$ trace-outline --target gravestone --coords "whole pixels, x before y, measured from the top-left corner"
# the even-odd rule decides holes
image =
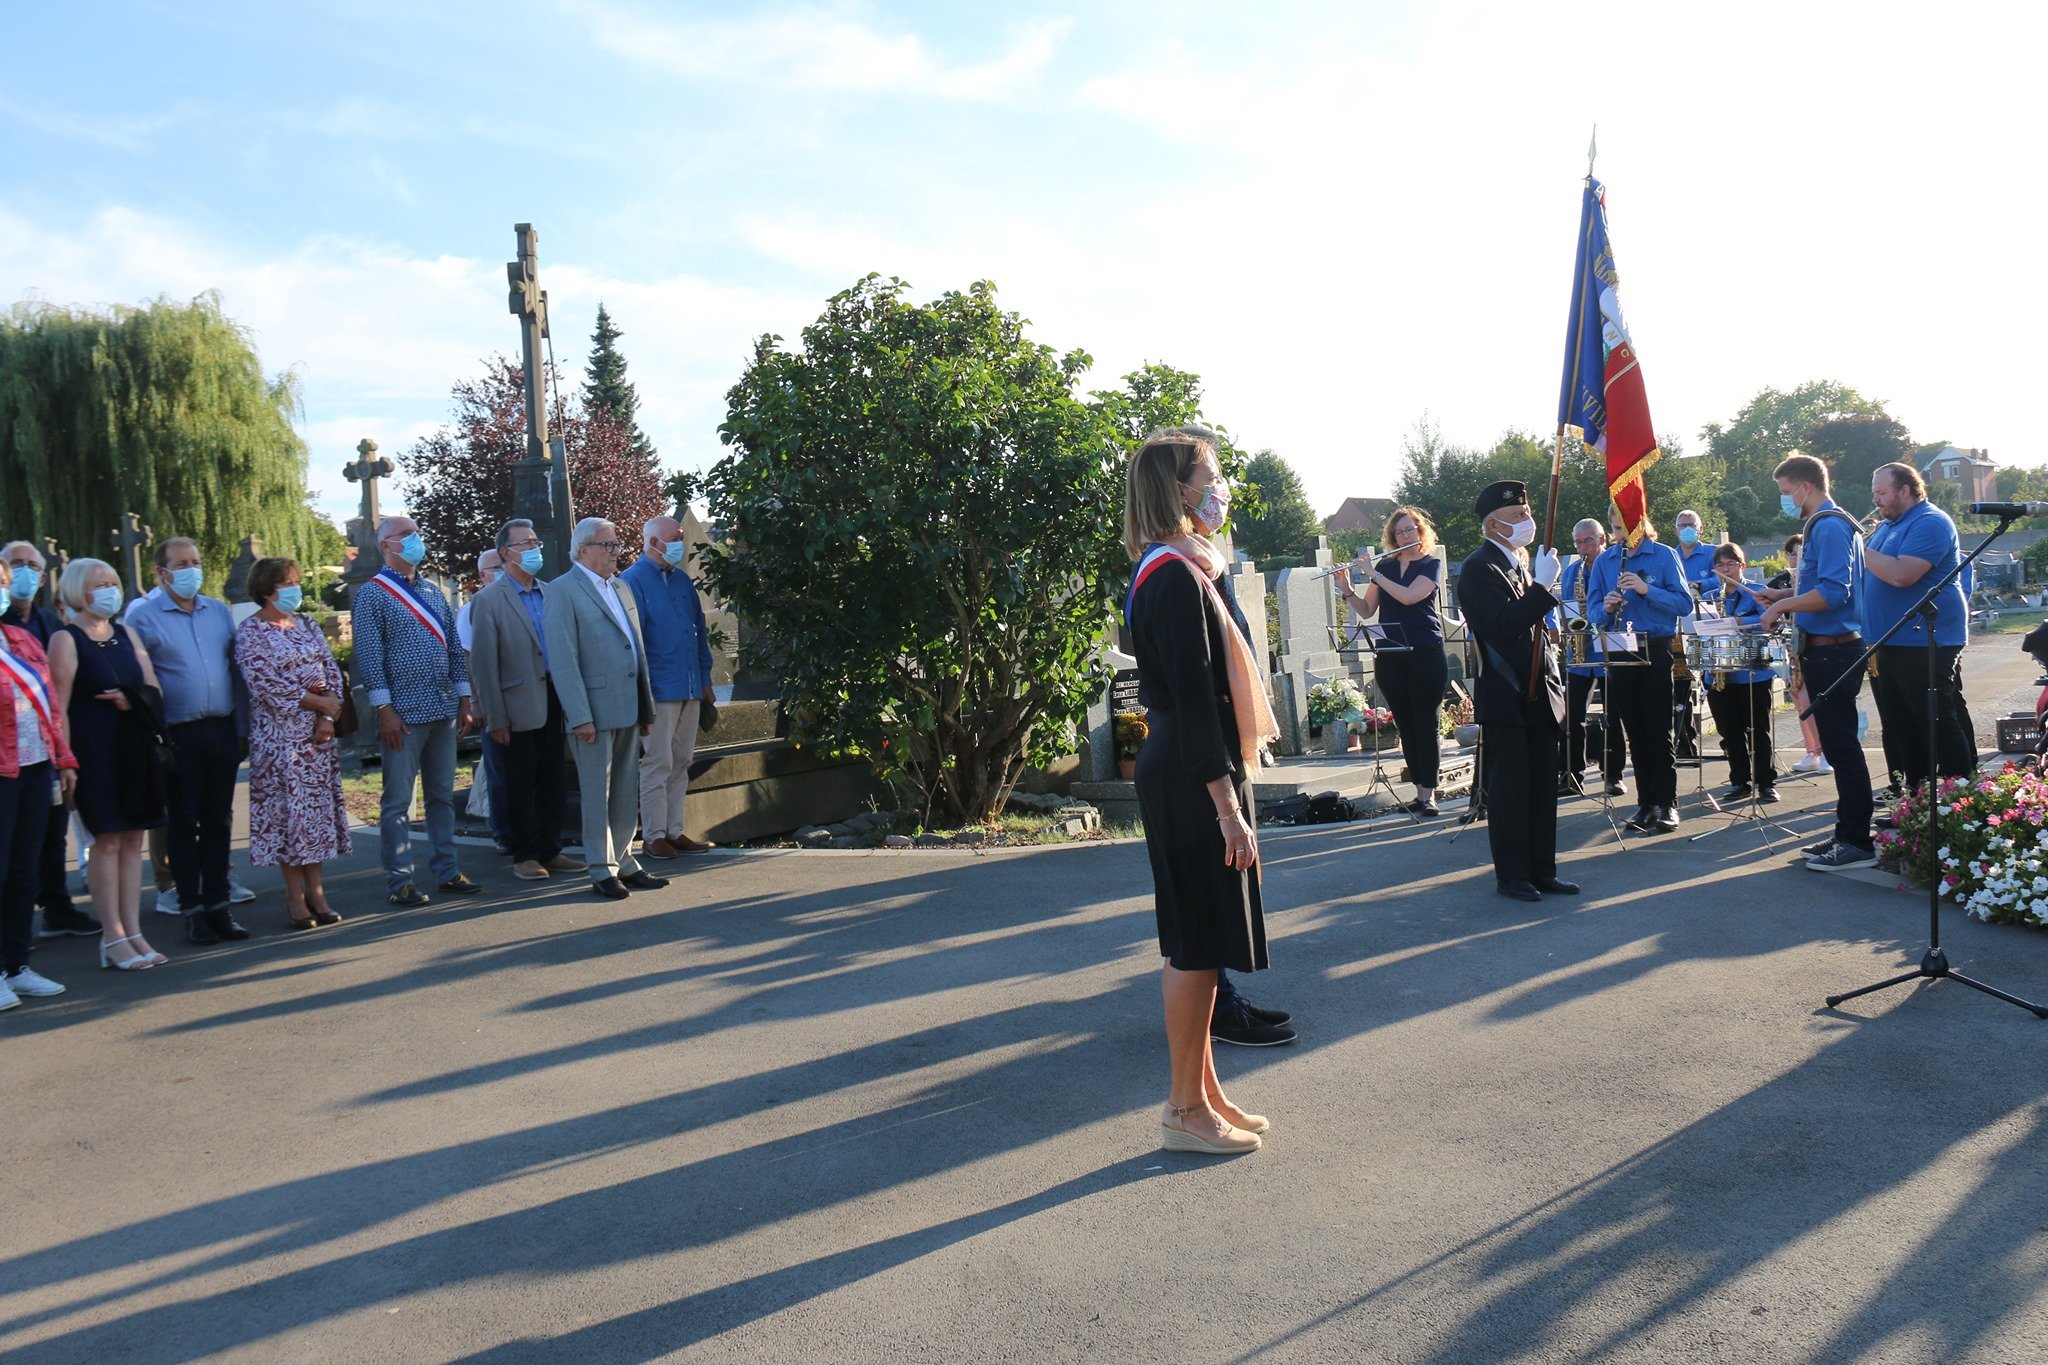
[[[237,555],[230,567],[224,589],[225,599],[232,604],[249,602],[247,587],[250,574],[257,560],[266,556],[262,537],[252,534],[243,538]]]
[[[144,577],[143,557],[153,546],[153,533],[134,512],[123,513],[118,525],[111,532],[115,569],[120,576],[126,593],[132,597],[146,591],[149,585]]]
[[[1346,670],[1336,647],[1337,608],[1333,578],[1328,574],[1332,557],[1325,538],[1319,537],[1312,565],[1282,570],[1274,584],[1280,627],[1280,654],[1274,680],[1273,705],[1281,733],[1280,751],[1298,755],[1309,750],[1308,690],[1314,683],[1342,675]]]
[[[1110,682],[1088,708],[1085,721],[1085,780],[1093,782],[1114,781],[1119,777],[1113,721],[1117,712],[1138,709],[1136,657],[1119,651],[1106,637],[1100,655],[1112,671]]]

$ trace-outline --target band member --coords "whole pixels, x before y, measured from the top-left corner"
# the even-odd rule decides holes
[[[1858,734],[1856,700],[1863,676],[1846,677],[1862,652],[1857,591],[1863,576],[1863,543],[1859,524],[1830,498],[1827,466],[1813,457],[1794,452],[1774,469],[1785,515],[1803,518],[1805,542],[1796,580],[1799,591],[1759,590],[1757,595],[1767,602],[1761,624],[1771,630],[1784,616],[1794,616],[1803,638],[1798,664],[1808,691],[1826,762],[1832,767],[1837,794],[1836,824],[1832,839],[1808,847],[1808,867],[1825,870],[1874,866],[1877,861],[1871,833],[1873,802],[1868,768]]]
[[[1627,790],[1621,775],[1627,759],[1626,743],[1617,719],[1607,711],[1606,667],[1598,661],[1570,667],[1567,671],[1567,711],[1566,758],[1559,786],[1559,795],[1582,794],[1588,742],[1587,717],[1591,696],[1597,688],[1602,691],[1603,713],[1600,728],[1600,772],[1607,796],[1624,796]],[[1587,622],[1590,640],[1597,641],[1597,632],[1590,630],[1596,612],[1591,609],[1590,579],[1595,560],[1618,553],[1610,548],[1604,526],[1595,518],[1582,519],[1572,528],[1577,556],[1564,566],[1560,592],[1565,618]],[[1587,658],[1596,660],[1601,653],[1589,643]]]
[[[1416,798],[1406,809],[1419,815],[1434,816],[1440,813],[1434,800],[1439,768],[1441,711],[1449,672],[1435,596],[1443,573],[1432,526],[1419,508],[1399,507],[1388,517],[1387,528],[1388,553],[1376,562],[1362,594],[1352,592],[1344,575],[1338,575],[1339,593],[1361,619],[1376,615],[1391,645],[1406,647],[1407,653],[1387,653],[1374,658],[1376,680],[1392,713],[1409,777],[1416,785]]]
[[[1697,511],[1689,509],[1678,512],[1673,525],[1679,544],[1677,552],[1684,580],[1704,599],[1719,591],[1716,580],[1715,547],[1704,538],[1702,519]]]
[[[1928,780],[1924,727],[1928,689],[1933,688],[1936,706],[1937,776],[1965,776],[1976,769],[1975,740],[1961,703],[1960,658],[1967,631],[1967,604],[1960,581],[1949,583],[1936,602],[1934,677],[1929,680],[1925,620],[1914,614],[1878,649],[1873,691],[1885,737],[1888,760],[1909,790]],[[1960,556],[1958,532],[1950,517],[1926,498],[1922,476],[1907,463],[1887,463],[1872,473],[1873,503],[1882,519],[1865,546],[1860,623],[1866,640],[1877,639],[1911,611],[1929,586],[1953,570]]]
[[[1721,736],[1723,751],[1730,765],[1731,786],[1721,796],[1726,801],[1743,801],[1754,795],[1766,804],[1778,801],[1771,726],[1774,673],[1768,666],[1705,673],[1703,677],[1707,702]],[[1759,628],[1764,606],[1742,577],[1747,564],[1741,547],[1729,542],[1714,550],[1718,590],[1708,601],[1719,607],[1722,617],[1740,622],[1746,628]]]
[[[1544,626],[1546,615],[1560,604],[1555,592],[1560,576],[1557,554],[1546,547],[1526,569],[1520,551],[1534,540],[1536,530],[1522,482],[1504,481],[1487,486],[1474,505],[1486,542],[1462,563],[1457,584],[1458,599],[1471,634],[1480,646],[1480,671],[1474,706],[1481,727],[1489,841],[1499,893],[1523,901],[1539,901],[1543,893],[1575,895],[1580,887],[1556,876],[1556,801],[1528,796],[1551,791],[1558,773],[1558,744],[1565,714],[1564,690],[1555,650],[1549,645]],[[1532,661],[1542,669],[1533,689],[1529,686]]]
[[[1618,513],[1610,521],[1619,554],[1596,561],[1591,588],[1605,612],[1602,628],[1634,632],[1647,663],[1609,670],[1609,714],[1620,717],[1636,769],[1639,807],[1626,826],[1641,831],[1675,832],[1676,772],[1673,739],[1673,645],[1679,617],[1692,613],[1693,601],[1676,554],[1646,533],[1633,549],[1629,549]]]

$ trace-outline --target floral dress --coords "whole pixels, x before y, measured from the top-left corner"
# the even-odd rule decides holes
[[[250,696],[250,857],[255,866],[301,866],[324,862],[352,851],[339,778],[339,745],[332,739],[317,745],[312,738],[318,715],[299,706],[300,698],[316,682],[324,681],[328,695],[342,696],[341,674],[320,630],[304,615],[295,615],[287,625],[272,624],[257,614],[246,619],[236,630],[234,656]]]

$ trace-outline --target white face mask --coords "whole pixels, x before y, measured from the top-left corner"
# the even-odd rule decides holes
[[[1506,538],[1509,544],[1518,548],[1528,546],[1534,539],[1536,533],[1533,518],[1507,524],[1506,529]]]

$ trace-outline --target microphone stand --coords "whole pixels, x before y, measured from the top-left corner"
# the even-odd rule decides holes
[[[1812,714],[1820,702],[1852,679],[1859,679],[1871,656],[1916,614],[1924,624],[1928,682],[1924,737],[1928,783],[1927,876],[1929,905],[1928,945],[1916,969],[1862,987],[1825,997],[1828,1007],[1901,984],[1923,980],[1952,980],[2048,1019],[2048,1009],[1952,969],[1940,942],[1941,869],[1934,823],[1938,812],[1938,747],[1936,729],[1938,721],[1935,686],[1937,598],[1979,555],[2021,518],[2022,509],[2007,508],[1999,511],[2000,525],[1924,594],[1920,601],[1866,649],[1836,681],[1818,693],[1810,693],[1808,709],[1800,713],[1801,721]]]

